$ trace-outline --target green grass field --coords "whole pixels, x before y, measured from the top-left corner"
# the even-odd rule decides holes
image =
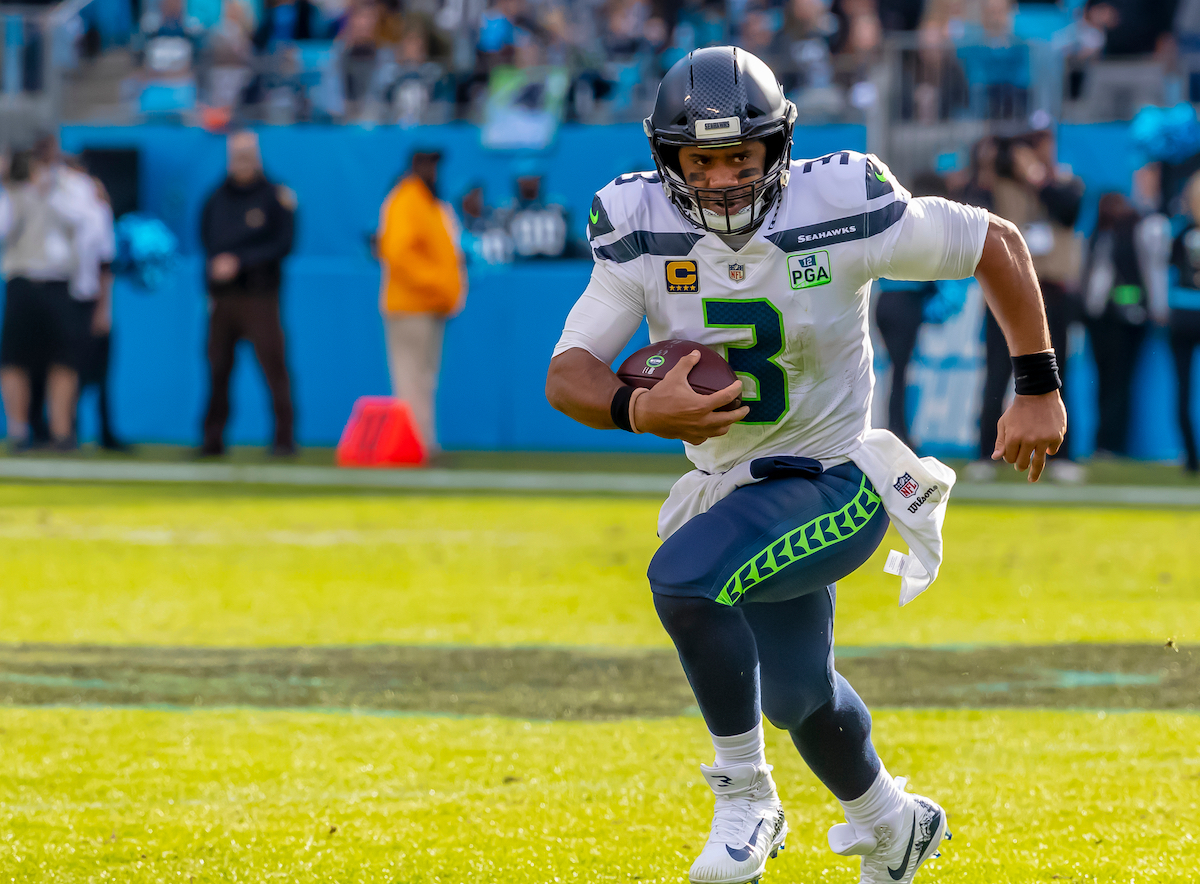
[[[712,753],[699,717],[558,721],[302,710],[96,707],[9,705],[0,712],[0,881],[681,882],[705,834],[712,805],[696,767]],[[643,573],[654,548],[655,502],[638,500],[288,493],[239,488],[0,484],[0,642],[220,648],[358,644],[541,645],[626,649],[669,647],[653,613]],[[946,805],[956,837],[917,880],[989,884],[1036,881],[1195,881],[1200,863],[1200,754],[1195,713],[1009,708],[984,710],[879,708],[875,715],[876,742],[890,769]],[[844,646],[1047,644],[1069,642],[1200,643],[1200,569],[1192,549],[1200,524],[1198,513],[959,506],[948,515],[946,565],[936,586],[906,609],[897,608],[898,581],[881,572],[887,547],[839,589],[839,643]],[[763,882],[855,881],[853,863],[828,852],[824,830],[838,820],[834,803],[802,765],[785,734],[769,729],[769,753],[792,826],[788,850],[769,866]],[[38,676],[0,672],[0,697],[5,683],[36,684]]]
[[[507,882],[600,881],[680,882],[706,832],[712,802],[696,766],[711,751],[699,721],[690,719],[613,723],[534,723],[497,719],[380,718],[299,713],[20,709],[3,713],[0,880],[72,882],[97,881]],[[892,765],[946,805],[956,837],[920,880],[991,884],[1039,881],[1191,881],[1200,853],[1200,762],[1195,749],[1195,715],[1106,715],[1041,711],[965,712],[877,712],[876,737]],[[792,828],[788,850],[769,866],[765,882],[852,881],[853,864],[827,851],[824,830],[838,820],[835,804],[803,766],[783,734],[772,730],[768,750]]]
[[[591,646],[668,646],[652,609],[644,570],[655,549],[656,503],[650,500],[309,494],[170,486],[0,485],[0,536],[5,578],[0,597],[0,641],[234,646],[303,644],[394,643],[563,644]],[[1197,643],[1200,639],[1200,560],[1194,555],[1200,512],[952,506],[946,522],[946,561],[936,586],[903,610],[898,607],[899,580],[882,572],[888,548],[904,546],[893,531],[869,564],[839,586],[839,642],[848,646],[1117,641]]]

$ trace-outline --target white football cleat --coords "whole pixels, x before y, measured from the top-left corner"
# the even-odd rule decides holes
[[[748,763],[723,767],[700,766],[703,774],[716,796],[711,832],[700,854],[691,867],[688,877],[693,884],[744,884],[757,881],[763,872],[768,858],[773,858],[784,845],[787,829],[783,810],[767,765],[759,766]]]
[[[915,794],[904,794],[905,800],[901,808],[878,821],[871,830],[862,832],[849,823],[835,825],[829,831],[830,848],[836,853],[848,856],[862,856],[860,884],[910,884],[920,866],[937,853],[941,840],[952,837],[946,830],[946,816],[944,810],[931,800]],[[898,777],[894,779],[901,792],[905,790],[906,778]]]

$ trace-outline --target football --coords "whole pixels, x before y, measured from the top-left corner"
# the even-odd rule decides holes
[[[690,386],[698,393],[706,395],[722,390],[738,379],[729,364],[720,354],[705,345],[688,340],[668,339],[640,349],[628,357],[617,370],[617,375],[623,383],[636,387],[651,388],[664,378],[680,359],[694,351],[699,351],[701,355],[699,362],[691,369],[688,378]],[[740,396],[732,402],[715,410],[732,411],[742,406]]]

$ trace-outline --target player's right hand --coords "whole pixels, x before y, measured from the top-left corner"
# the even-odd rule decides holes
[[[652,388],[635,401],[634,423],[639,430],[670,439],[680,439],[697,446],[710,437],[725,435],[733,424],[745,418],[750,407],[744,406],[730,412],[718,412],[714,410],[734,401],[741,393],[743,383],[739,380],[715,393],[703,395],[694,391],[687,380],[690,370],[701,360],[699,352],[694,351],[684,357]]]

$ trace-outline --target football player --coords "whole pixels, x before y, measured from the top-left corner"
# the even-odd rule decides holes
[[[933,197],[913,199],[878,159],[846,150],[807,160],[790,159],[796,111],[763,61],[733,46],[695,50],[666,73],[645,129],[657,171],[620,176],[596,195],[587,232],[595,260],[591,281],[571,311],[550,365],[546,393],[553,406],[586,425],[682,439],[696,470],[679,481],[659,518],[662,543],[647,572],[657,613],[676,647],[715,747],[715,763],[700,767],[716,798],[710,836],[690,870],[691,882],[739,884],[757,879],[788,833],[765,754],[761,715],[788,732],[805,762],[841,803],[846,819],[828,832],[833,851],[860,858],[863,884],[907,884],[947,835],[945,812],[934,801],[905,791],[905,779],[889,775],[871,742],[871,715],[851,686],[833,667],[835,583],[866,562],[890,523],[881,495],[851,457],[871,433],[872,351],[868,331],[868,297],[872,279],[935,280],[977,276],[1013,354],[1018,395],[999,423],[995,456],[1036,478],[1063,438],[1066,419],[1041,296],[1026,245],[1016,227],[984,210]],[[699,354],[686,356],[648,392],[624,385],[609,367],[646,317],[652,341],[677,338],[701,342],[722,351],[741,380],[710,396],[693,392],[686,379]],[[741,408],[717,412],[740,395]]]

